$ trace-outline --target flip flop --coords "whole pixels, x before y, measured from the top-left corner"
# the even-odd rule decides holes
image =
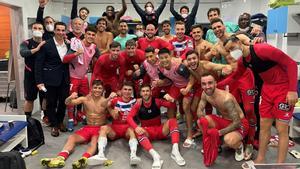
[[[251,159],[250,161],[245,162],[241,165],[242,169],[256,169],[254,165],[254,163]]]
[[[194,139],[186,139],[183,144],[183,147],[188,148],[190,148],[194,143],[195,145],[195,143]]]

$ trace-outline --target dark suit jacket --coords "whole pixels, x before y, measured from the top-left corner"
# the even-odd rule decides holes
[[[36,83],[39,84],[44,83],[45,85],[52,86],[59,86],[63,83],[65,84],[69,84],[69,73],[68,64],[64,64],[61,59],[58,52],[53,38],[50,38],[41,48],[36,57],[35,67],[35,71]],[[70,47],[69,44],[66,44],[68,49],[68,51]]]

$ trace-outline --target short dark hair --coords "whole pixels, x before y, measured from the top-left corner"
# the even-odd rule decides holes
[[[121,23],[125,23],[128,24],[127,21],[122,19],[122,20],[119,21],[119,26]]]
[[[182,10],[185,9],[189,12],[189,7],[187,6],[182,6],[180,9],[180,14]],[[198,4],[197,3],[197,5],[198,5]]]
[[[54,27],[54,31],[58,25],[64,26],[66,30],[67,26],[64,22],[55,22]]]
[[[96,24],[97,26],[100,21],[105,21],[107,27],[107,21],[104,17],[100,17],[96,22]]]
[[[124,81],[122,87],[127,86],[133,87],[131,88],[134,89],[134,85],[133,82],[129,81]]]
[[[103,82],[100,80],[98,79],[96,79],[92,81],[92,86],[96,85],[97,86],[101,85],[102,86],[103,86]]]
[[[93,26],[88,26],[85,30],[85,32],[89,32],[88,31],[92,32],[97,33],[97,29]]]
[[[193,54],[197,54],[195,55],[199,56],[198,52],[196,50],[192,49],[190,50],[185,54],[186,56],[186,58],[191,55]]]
[[[170,54],[170,50],[166,48],[163,48],[159,50],[158,55],[164,54],[168,53],[166,54]]]
[[[117,41],[113,41],[110,45],[109,47],[111,48],[109,49],[114,48],[121,47],[121,44],[118,42]]]
[[[196,24],[191,26],[191,30],[198,28],[200,28],[203,32],[203,29],[201,25],[200,24]]]
[[[184,25],[186,24],[182,21],[176,21],[175,23],[175,27],[177,25]]]
[[[140,91],[141,93],[141,89],[147,87],[151,90],[151,85],[147,83],[143,84],[140,86]]]
[[[106,7],[106,10],[108,10],[108,8],[112,8],[113,11],[115,11],[115,8],[113,6],[109,5]]]
[[[161,23],[162,27],[164,24],[172,25],[171,24],[169,20],[165,20]]]
[[[145,49],[145,53],[151,53],[149,52],[155,53],[155,51],[154,47],[150,46]]]
[[[209,17],[209,13],[213,11],[217,11],[218,15],[220,15],[220,9],[218,8],[210,8],[207,13],[207,17]]]
[[[223,21],[221,20],[223,19],[217,18],[213,18],[210,23],[212,25],[215,23],[220,22],[224,25]]]
[[[131,40],[127,40],[125,45],[126,47],[129,46],[136,46],[136,41],[133,39],[129,39]]]
[[[208,71],[204,71],[201,75],[201,79],[202,77],[211,76],[215,79],[213,80],[216,80],[215,76],[211,73],[213,72]]]
[[[231,41],[232,42],[237,42],[241,40],[237,37],[237,36],[233,34],[234,35],[232,35],[224,41],[223,45],[226,46],[227,43]]]
[[[83,10],[86,10],[89,15],[90,11],[86,8],[88,7],[81,7],[79,10],[79,12]]]

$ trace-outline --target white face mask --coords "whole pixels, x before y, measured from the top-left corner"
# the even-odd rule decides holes
[[[185,18],[189,15],[185,13],[180,15],[183,16],[181,17]]]
[[[243,54],[241,49],[236,49],[232,51],[230,51],[230,55],[235,59],[238,60]]]
[[[50,32],[53,32],[54,30],[54,25],[53,24],[50,24],[46,25],[46,30]]]
[[[42,38],[43,34],[44,33],[38,30],[33,30],[32,33],[33,37],[40,38]]]
[[[153,10],[153,8],[148,6],[147,8],[146,6],[146,12],[151,13]]]
[[[135,33],[137,37],[143,37],[144,33],[145,32],[140,31],[138,31]]]

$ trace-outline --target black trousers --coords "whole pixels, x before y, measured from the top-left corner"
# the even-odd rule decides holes
[[[69,84],[62,83],[60,86],[48,86],[46,85],[47,90],[46,95],[46,100],[47,104],[45,114],[48,118],[50,123],[51,123],[51,127],[58,127],[60,123],[62,123],[64,119],[66,111],[65,99],[68,97],[69,93]]]

